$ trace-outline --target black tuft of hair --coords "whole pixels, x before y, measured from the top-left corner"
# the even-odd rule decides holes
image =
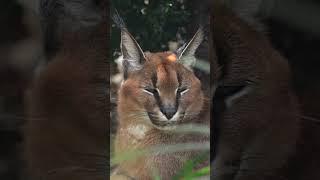
[[[118,12],[117,9],[114,9],[113,16],[112,14],[112,19],[116,25],[119,29],[127,29],[126,26],[126,25],[121,17]]]

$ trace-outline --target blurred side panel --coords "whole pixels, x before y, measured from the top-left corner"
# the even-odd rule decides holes
[[[0,179],[7,179],[14,180],[18,179],[23,165],[20,155],[22,150],[21,145],[23,138],[20,131],[20,128],[24,123],[26,119],[24,116],[24,94],[32,79],[36,67],[42,60],[43,62],[42,44],[39,19],[35,11],[26,6],[19,1],[15,0],[2,0],[0,3],[0,21],[1,25],[0,32],[0,108],[0,143],[1,147],[0,154]]]
[[[109,67],[107,62],[108,52],[108,18],[108,0],[41,0],[39,4],[41,23],[46,61],[38,70],[37,74],[34,78],[26,97],[26,109],[27,121],[23,129],[25,140],[24,147],[24,159],[26,163],[25,176],[33,180],[43,179],[50,180],[101,180],[106,179],[107,175],[109,155],[108,141],[109,127],[109,92]]]

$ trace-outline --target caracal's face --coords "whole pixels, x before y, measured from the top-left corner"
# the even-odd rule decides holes
[[[131,73],[126,81],[122,85],[120,90],[121,94],[128,96],[133,99],[139,107],[139,112],[135,112],[138,114],[143,114],[142,116],[146,122],[151,124],[158,129],[169,129],[178,124],[185,123],[190,119],[198,115],[203,105],[203,95],[201,89],[201,84],[199,80],[192,71],[185,67],[176,60],[176,54],[169,52],[165,52],[163,53],[146,53],[146,60],[141,70]]]

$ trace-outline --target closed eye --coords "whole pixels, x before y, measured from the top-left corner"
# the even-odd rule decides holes
[[[149,94],[149,95],[153,95],[154,96],[157,92],[158,94],[158,89],[154,88],[143,88],[143,91]]]
[[[177,87],[176,93],[180,93],[178,94],[182,95],[189,91],[190,90],[186,87],[179,87],[178,89]]]

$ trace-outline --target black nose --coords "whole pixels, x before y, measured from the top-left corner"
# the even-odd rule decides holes
[[[170,120],[175,114],[177,111],[178,110],[174,107],[164,107],[160,108],[161,111],[167,118],[168,119]]]

